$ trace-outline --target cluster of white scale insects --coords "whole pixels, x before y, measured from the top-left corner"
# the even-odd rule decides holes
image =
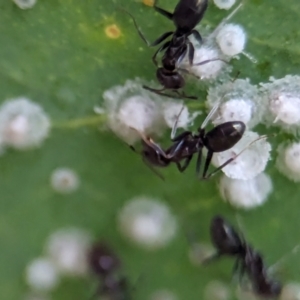
[[[84,277],[88,275],[89,266],[87,261],[88,253],[92,243],[92,236],[85,230],[73,227],[56,230],[50,236],[45,245],[44,253],[39,257],[32,260],[28,265],[25,271],[25,279],[27,284],[30,289],[30,294],[28,295],[28,299],[43,299],[52,291],[57,288],[63,277]]]
[[[230,68],[228,63],[230,59],[245,55],[254,63],[254,58],[244,50],[247,38],[245,31],[239,24],[228,24],[229,19],[242,7],[240,3],[214,30],[204,29],[202,45],[192,39],[195,49],[194,64],[208,60],[215,60],[207,63],[190,67],[186,58],[182,61],[180,67],[186,69],[192,73],[203,83],[207,85],[208,91],[206,104],[209,109],[217,106],[216,112],[212,115],[211,123],[216,125],[231,121],[242,121],[246,126],[246,131],[240,141],[229,150],[214,154],[212,163],[217,167],[221,165],[230,158],[235,158],[232,162],[222,169],[226,177],[222,178],[219,185],[221,195],[223,199],[240,208],[250,209],[264,203],[272,191],[272,183],[270,178],[263,173],[270,158],[272,136],[262,136],[252,130],[259,124],[267,126],[278,126],[281,130],[295,135],[299,133],[300,123],[300,77],[296,75],[289,75],[280,79],[270,78],[269,82],[253,85],[249,79],[232,79],[229,75]],[[138,78],[134,80],[127,80],[125,85],[112,87],[104,93],[104,110],[108,116],[107,125],[121,138],[129,144],[139,141],[142,136],[158,137],[163,134],[166,128],[173,128],[177,118],[178,128],[187,129],[192,125],[196,117],[203,112],[198,111],[190,112],[186,102],[159,96],[144,89],[142,80]],[[281,146],[278,151],[277,165],[279,170],[290,179],[300,182],[300,146],[291,143],[291,145]],[[228,10],[236,1],[215,1],[215,5]]]
[[[3,152],[7,146],[20,150],[25,150],[40,146],[49,133],[50,129],[50,120],[40,105],[24,97],[20,97],[6,100],[0,107],[0,151]]]
[[[175,217],[171,213],[166,205],[162,202],[151,197],[141,196],[128,201],[121,210],[118,217],[119,227],[122,234],[127,237],[136,244],[144,248],[152,250],[158,249],[163,247],[170,242],[175,235],[177,228],[177,222]]]

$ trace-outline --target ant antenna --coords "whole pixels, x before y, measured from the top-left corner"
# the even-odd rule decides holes
[[[118,9],[126,13],[130,16],[133,21],[135,27],[141,39],[149,46],[152,44],[145,38],[145,37],[139,28],[135,19],[133,15],[128,11],[121,7],[118,7]]]
[[[201,129],[204,129],[209,121],[211,119],[218,109],[222,101],[225,97],[227,93],[225,92],[221,99],[215,103],[211,110],[205,119],[201,126]],[[240,71],[238,71],[234,78],[231,81],[232,85],[235,82],[240,74]]]
[[[210,35],[209,38],[212,38],[216,36],[218,32],[224,24],[234,16],[243,5],[244,3],[244,1],[242,1],[228,16],[223,19],[220,23]]]
[[[201,129],[204,129],[205,128],[207,124],[213,116],[217,110],[221,101],[217,101],[213,107],[210,111],[209,113],[203,122],[201,126]]]
[[[282,256],[278,261],[268,268],[268,273],[275,273],[276,271],[282,263],[288,259],[289,257],[298,253],[300,249],[300,244],[296,244],[298,245],[294,246],[292,250],[288,253]]]
[[[121,10],[129,15],[133,21],[135,28],[138,33],[138,34],[143,41],[144,41],[147,46],[151,47],[159,45],[159,44],[165,40],[175,32],[171,31],[170,31],[163,34],[157,39],[152,43],[149,42],[144,35],[138,26],[136,21],[132,14],[128,11],[121,7],[118,7],[119,10]],[[161,51],[162,50],[164,46],[163,46],[157,50],[157,53]],[[156,56],[155,54],[154,56]]]
[[[142,87],[145,89],[162,96],[164,96],[177,99],[186,99],[197,100],[197,97],[195,96],[188,96],[183,93],[179,93],[178,91],[174,90],[174,92],[178,95],[172,95],[167,93],[163,93],[164,90],[166,90],[165,88],[159,89],[154,89],[144,85]]]
[[[266,139],[268,136],[269,135],[264,135],[259,137],[250,143],[243,149],[237,154],[233,156],[233,157],[229,159],[220,166],[215,169],[214,171],[209,174],[204,178],[202,179],[207,179],[214,175],[219,171],[225,167],[227,165],[233,161],[238,157],[253,144],[258,141],[262,139]]]
[[[251,54],[247,52],[244,51],[240,52],[252,62],[252,63],[257,64],[258,62],[258,60]]]
[[[175,139],[174,138],[176,135],[177,128],[180,116],[184,109],[184,105],[182,105],[182,107],[180,111],[176,117],[176,122],[175,120],[174,124],[172,128],[171,135],[171,139]]]

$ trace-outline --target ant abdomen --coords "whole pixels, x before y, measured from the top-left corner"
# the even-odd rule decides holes
[[[158,68],[156,74],[158,80],[164,87],[168,89],[172,89],[176,90],[181,88],[185,85],[185,81],[183,77],[177,72],[172,72],[168,71],[163,68]]]
[[[222,152],[227,150],[233,147],[242,137],[245,131],[246,126],[243,122],[239,121],[234,121],[230,122],[226,122],[215,127],[210,131],[206,133],[205,138],[205,145],[210,151],[215,152]]]
[[[186,34],[191,32],[191,31],[200,21],[203,17],[208,5],[208,0],[185,0],[183,1],[179,1],[174,11],[173,18],[174,23],[176,27]]]
[[[217,250],[220,255],[225,254],[230,255],[241,254],[243,249],[243,243],[238,235],[232,227],[220,216],[215,216],[211,223],[210,232],[213,243]]]

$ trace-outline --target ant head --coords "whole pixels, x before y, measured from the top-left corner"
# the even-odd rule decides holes
[[[232,226],[224,220],[224,218],[220,216],[215,216],[211,222],[210,232],[212,241],[217,250],[221,254],[234,254],[241,253],[244,249],[242,240]]]
[[[264,277],[261,277],[261,275],[257,276],[259,277],[255,277],[255,281],[254,288],[256,292],[259,296],[263,296],[265,298],[276,298],[281,294],[282,288],[282,284],[279,282],[274,280],[270,280]]]
[[[172,89],[176,90],[181,88],[184,86],[185,82],[183,77],[176,71],[170,71],[164,68],[158,68],[156,74],[157,78],[161,85],[165,87],[167,89]]]
[[[113,253],[109,247],[102,243],[97,243],[92,246],[88,256],[89,264],[94,273],[98,275],[105,276],[113,271],[117,270],[120,267],[121,263],[117,256]]]
[[[165,161],[163,157],[158,153],[154,147],[152,147],[148,144],[146,144],[143,140],[143,146],[142,155],[145,160],[152,165],[157,166],[163,167],[168,165],[168,161]]]
[[[269,295],[272,297],[279,296],[282,290],[282,284],[280,282],[276,281],[272,281],[271,283],[270,281],[270,286]]]

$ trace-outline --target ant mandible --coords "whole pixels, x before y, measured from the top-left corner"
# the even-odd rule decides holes
[[[96,292],[95,296],[100,295],[105,297],[110,300],[129,300],[130,298],[129,294],[128,283],[125,277],[117,275],[117,273],[121,267],[121,262],[114,252],[105,244],[101,242],[97,242],[99,243],[94,244],[90,250],[88,256],[88,261],[90,268],[93,272],[100,280],[100,285]]]
[[[238,234],[234,228],[221,216],[216,216],[211,220],[210,233],[212,242],[217,250],[216,254],[203,261],[208,262],[224,255],[236,257],[236,260],[234,268],[234,272],[239,271],[240,281],[246,273],[252,285],[253,290],[257,295],[268,298],[277,297],[281,293],[282,287],[279,282],[269,278],[268,273],[261,254],[253,249],[245,240],[242,236]]]
[[[202,160],[202,151],[204,147],[208,150],[201,179],[207,179],[216,173],[227,165],[243,152],[243,150],[234,157],[229,159],[209,174],[207,172],[212,159],[213,153],[226,151],[231,148],[241,139],[246,128],[245,124],[240,121],[234,121],[228,122],[218,125],[208,132],[205,131],[205,127],[217,109],[218,105],[216,105],[210,112],[196,134],[195,134],[190,131],[185,131],[172,139],[173,144],[166,150],[164,150],[150,138],[145,136],[141,132],[140,134],[142,138],[142,149],[141,153],[143,161],[149,166],[164,167],[168,166],[171,163],[175,163],[179,171],[182,172],[188,167],[194,155],[198,152],[196,167],[196,173],[200,178],[200,171]],[[131,148],[135,150],[132,145]],[[159,174],[160,177],[163,177]]]
[[[176,29],[175,31],[170,31],[163,34],[152,43],[147,40],[139,28],[133,16],[125,10],[124,11],[133,19],[134,25],[140,37],[150,48],[158,45],[164,41],[173,34],[171,39],[159,47],[153,56],[152,59],[157,68],[156,75],[157,79],[163,88],[157,90],[147,86],[142,87],[160,95],[175,98],[198,99],[194,96],[187,96],[183,91],[179,93],[179,89],[183,88],[185,84],[185,81],[183,77],[178,71],[188,73],[190,72],[185,69],[178,68],[178,64],[182,61],[187,53],[189,64],[195,66],[205,64],[212,61],[221,60],[217,58],[203,61],[195,64],[193,63],[194,55],[194,47],[188,38],[192,34],[200,44],[202,40],[200,33],[193,28],[200,22],[203,17],[208,5],[208,0],[180,0],[175,8],[174,12],[171,13],[157,6],[157,0],[155,0],[153,6],[156,11],[174,22]],[[165,50],[162,60],[162,67],[158,67],[157,54]],[[169,90],[173,91],[175,95],[164,93],[165,90]]]

